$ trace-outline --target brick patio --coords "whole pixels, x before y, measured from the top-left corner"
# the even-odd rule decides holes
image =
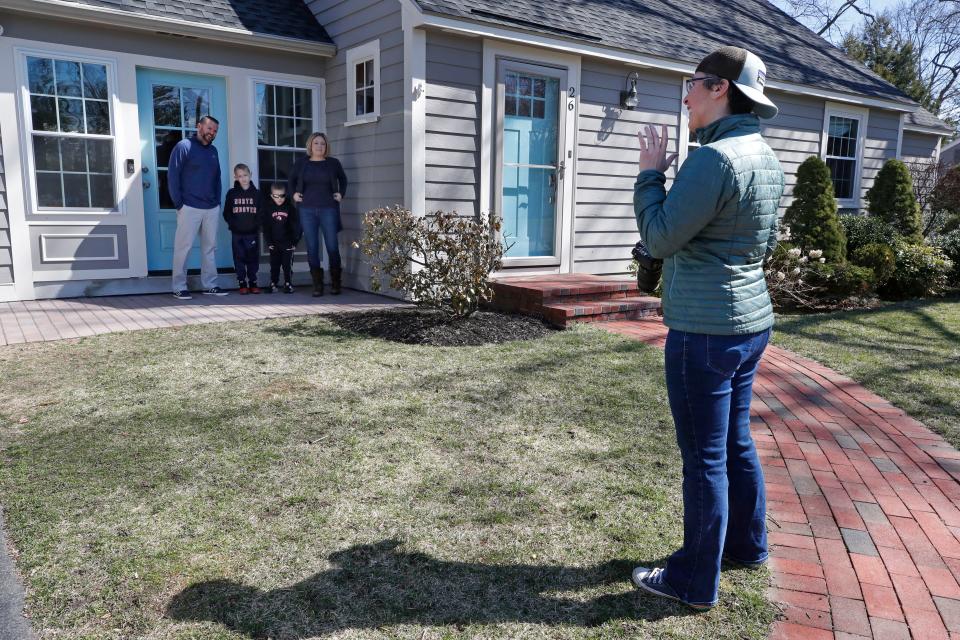
[[[773,627],[771,639],[821,640],[960,638],[960,452],[914,419],[846,377],[791,352],[771,346],[767,350],[754,387],[752,429],[764,469],[768,499],[768,521],[773,583],[768,595],[783,606],[783,617]],[[658,318],[595,325],[663,348],[667,330]]]

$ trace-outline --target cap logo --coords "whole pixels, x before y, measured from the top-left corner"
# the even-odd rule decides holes
[[[762,88],[765,84],[766,75],[764,70],[758,70],[757,81],[757,82]]]

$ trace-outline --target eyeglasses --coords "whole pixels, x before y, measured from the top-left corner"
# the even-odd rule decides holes
[[[279,193],[281,194],[273,193],[272,192],[271,197],[276,198],[283,198],[287,195],[284,193]]]
[[[716,76],[708,75],[703,77],[688,79],[685,82],[687,94],[692,91],[696,82],[709,79],[714,80],[721,80]]]

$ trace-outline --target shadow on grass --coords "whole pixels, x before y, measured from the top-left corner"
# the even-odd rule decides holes
[[[432,626],[510,623],[593,626],[617,619],[657,620],[669,616],[690,615],[694,612],[682,606],[651,598],[638,601],[641,596],[633,590],[582,600],[566,594],[570,592],[625,581],[634,563],[618,560],[580,569],[551,565],[490,565],[439,560],[422,553],[403,553],[397,540],[385,540],[373,545],[359,545],[329,555],[333,567],[292,586],[268,591],[225,580],[215,580],[193,584],[172,598],[166,616],[179,621],[212,621],[253,638],[303,638],[351,629],[366,629],[405,624]]]

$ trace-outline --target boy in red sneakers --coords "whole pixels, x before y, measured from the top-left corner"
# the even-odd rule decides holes
[[[252,184],[250,171],[246,164],[237,164],[234,168],[234,186],[227,193],[223,212],[223,216],[231,232],[233,256],[239,287],[239,294],[260,294],[257,279],[259,267],[259,218],[258,214],[259,192]]]

